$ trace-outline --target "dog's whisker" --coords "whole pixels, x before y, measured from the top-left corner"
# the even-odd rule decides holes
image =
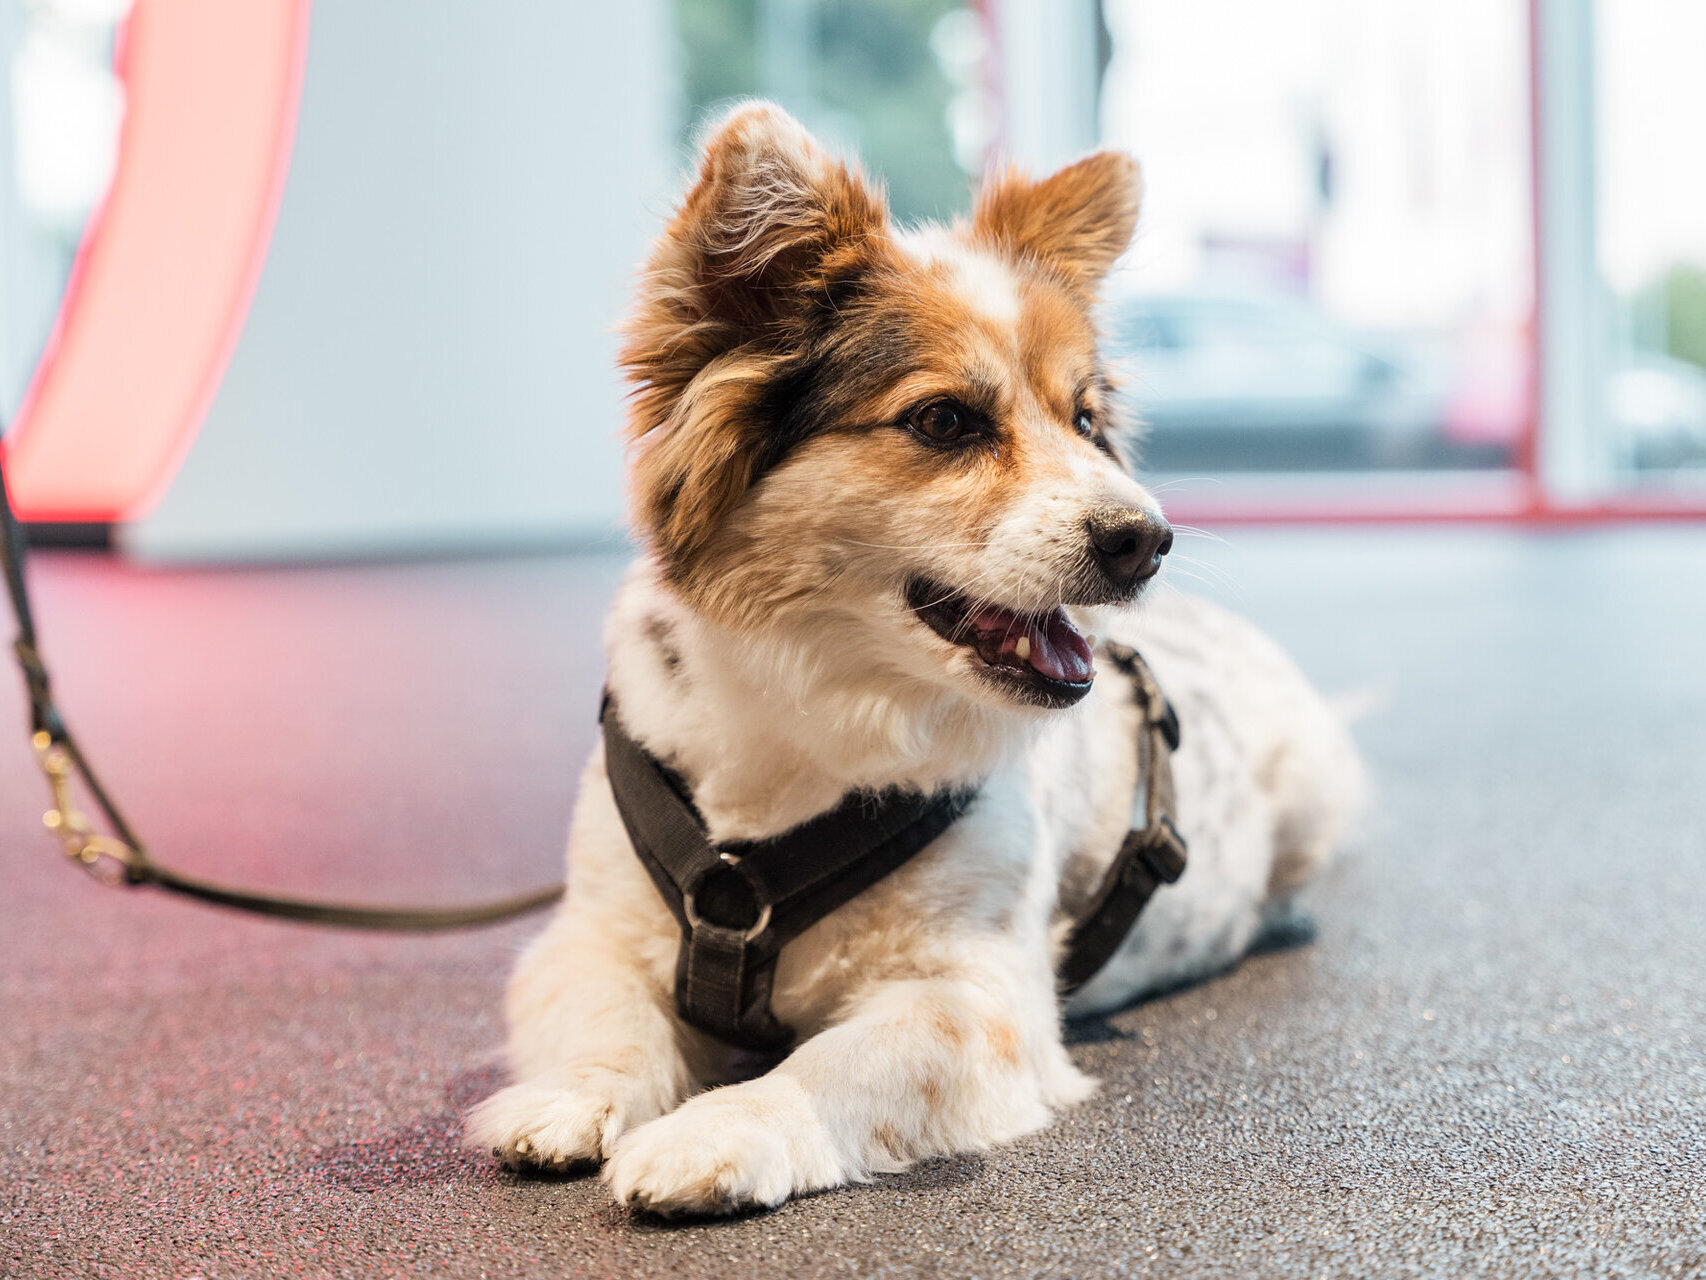
[[[1235,595],[1242,603],[1246,603],[1240,582],[1233,574],[1221,566],[1186,555],[1171,557],[1176,561],[1175,568],[1181,573],[1185,572],[1184,566],[1188,566],[1201,572],[1197,580],[1211,583]]]
[[[1229,547],[1233,545],[1229,539],[1222,535],[1199,527],[1171,522],[1171,527],[1175,533],[1182,533],[1188,536],[1210,540]]]
[[[1223,477],[1211,475],[1187,475],[1174,477],[1157,486],[1148,486],[1151,493],[1166,491],[1194,484],[1205,484],[1224,488],[1227,482]]]
[[[1227,578],[1216,578],[1203,573],[1198,573],[1180,565],[1172,569],[1175,575],[1192,580],[1212,589],[1224,591],[1234,597],[1241,606],[1247,606],[1247,600],[1244,593],[1235,581]],[[1197,568],[1209,568],[1199,564]]]
[[[1176,552],[1169,556],[1170,563],[1191,565],[1208,573],[1229,585],[1236,585],[1236,580],[1231,571],[1225,567],[1211,560],[1206,560],[1187,554]]]

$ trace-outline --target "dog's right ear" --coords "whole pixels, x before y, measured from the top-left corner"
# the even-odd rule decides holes
[[[640,283],[637,309],[626,326],[621,361],[634,389],[628,436],[639,445],[633,473],[634,514],[670,570],[678,575],[750,486],[769,426],[757,408],[768,374],[799,346],[816,310],[832,305],[836,283],[857,274],[887,230],[887,213],[881,194],[856,170],[829,155],[791,115],[762,101],[738,107],[707,131],[696,183],[654,248]]]
[[[1070,287],[1087,298],[1092,297],[1105,274],[1130,245],[1139,212],[1142,184],[1135,159],[1119,151],[1100,151],[1037,181],[1014,168],[990,180],[980,191],[973,219],[974,234],[1006,253],[1035,262],[1053,271]]]

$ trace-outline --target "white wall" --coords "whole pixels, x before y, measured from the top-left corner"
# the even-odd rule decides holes
[[[246,324],[202,430],[172,487],[155,511],[120,532],[125,549],[150,558],[206,559],[361,555],[614,539],[619,530],[621,390],[615,375],[613,326],[624,308],[632,273],[669,202],[676,179],[673,45],[665,0],[599,5],[437,0],[402,7],[373,0],[330,0],[314,5],[295,150],[273,240]]]
[[[1005,157],[1041,176],[1082,156],[1097,146],[1096,55],[1096,0],[993,0],[992,9],[997,31],[998,75],[1005,104],[1001,149]]]

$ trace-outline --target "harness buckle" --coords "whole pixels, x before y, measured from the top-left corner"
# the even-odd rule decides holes
[[[772,922],[773,905],[768,894],[754,875],[744,869],[739,855],[719,850],[719,861],[706,868],[683,893],[682,904],[690,928],[696,932],[703,925],[739,933],[748,944],[764,935]],[[743,927],[738,923],[726,923],[714,917],[725,912],[714,908],[709,919],[700,908],[699,896],[708,889],[719,890],[718,908],[734,907],[742,915],[751,915],[751,923]],[[729,890],[737,887],[737,895],[743,891],[746,901],[730,900]]]
[[[1143,836],[1142,843],[1136,851],[1137,855],[1158,881],[1170,884],[1175,882],[1182,876],[1187,864],[1187,845],[1168,814],[1161,814]]]
[[[1161,709],[1158,717],[1154,720],[1170,750],[1177,751],[1180,747],[1182,738],[1180,722],[1177,713],[1170,700],[1157,694]]]
[[[67,750],[44,729],[31,737],[38,764],[47,779],[53,803],[43,816],[43,824],[59,843],[63,854],[106,886],[117,887],[131,881],[141,862],[136,853],[125,841],[98,833],[89,819],[76,806],[70,783],[73,765]]]

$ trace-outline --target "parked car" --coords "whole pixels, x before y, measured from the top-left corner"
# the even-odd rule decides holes
[[[1228,470],[1505,465],[1523,443],[1531,415],[1530,341],[1522,331],[1481,328],[1453,338],[1383,337],[1346,327],[1306,300],[1280,295],[1196,292],[1127,297],[1109,305],[1105,316],[1110,352],[1125,362],[1128,386],[1149,432],[1144,461],[1154,470]],[[1605,427],[1615,463],[1645,470],[1706,465],[1706,368],[1661,353],[1640,351],[1614,365],[1606,380]]]
[[[1451,387],[1449,362],[1418,343],[1385,342],[1341,325],[1307,301],[1278,296],[1182,293],[1131,297],[1110,305],[1105,319],[1111,353],[1126,359],[1128,383],[1140,415],[1150,428],[1146,459],[1154,468],[1201,467],[1219,469],[1328,468],[1430,464],[1447,444],[1443,428]]]
[[[1657,352],[1639,352],[1610,375],[1607,399],[1609,417],[1622,460],[1639,469],[1664,469],[1706,462],[1706,368]]]

